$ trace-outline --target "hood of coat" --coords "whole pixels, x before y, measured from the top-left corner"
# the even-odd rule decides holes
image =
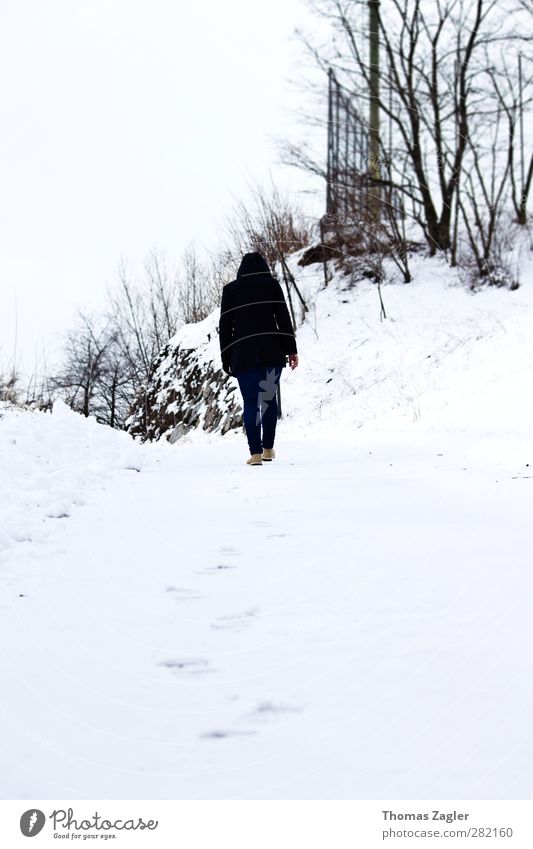
[[[266,260],[259,252],[251,252],[244,255],[240,264],[237,274],[237,280],[241,280],[243,278],[248,278],[253,281],[254,277],[258,277],[260,275],[271,275],[270,269]]]

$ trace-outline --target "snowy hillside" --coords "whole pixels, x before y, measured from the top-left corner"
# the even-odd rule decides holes
[[[378,291],[374,284],[364,280],[351,287],[348,278],[339,275],[324,289],[321,266],[298,267],[299,253],[291,265],[310,308],[297,336],[302,363],[296,372],[285,369],[282,382],[283,430],[284,434],[327,433],[331,426],[344,428],[379,427],[390,424],[392,418],[399,423],[456,421],[459,406],[465,416],[473,402],[484,428],[490,430],[502,405],[495,396],[505,397],[510,391],[513,401],[522,404],[520,388],[528,382],[533,364],[532,334],[533,328],[533,260],[523,262],[524,285],[515,293],[491,287],[476,295],[464,288],[455,272],[441,259],[412,259],[413,282],[408,285],[386,285],[381,289],[387,318],[382,321]],[[198,437],[197,431],[223,432],[240,426],[240,399],[236,381],[222,373],[217,332],[218,311],[202,322],[181,328],[162,353],[149,392],[141,398],[127,426],[134,435],[145,434],[150,438]],[[512,424],[528,433],[528,411]]]
[[[176,442],[141,443],[55,405],[52,414],[1,409],[0,674],[3,684],[0,769],[2,794],[7,798],[533,798],[531,548],[533,402],[529,390],[533,360],[533,283],[530,263],[519,291],[486,290],[475,296],[450,283],[450,270],[420,259],[412,285],[383,287],[387,321],[380,321],[377,291],[369,282],[347,291],[339,278],[320,293],[321,279],[308,267],[299,278],[313,309],[297,336],[302,365],[282,378],[283,419],[279,425],[276,462],[253,470],[243,464],[247,454],[243,433],[191,431]]]
[[[414,281],[408,285],[389,285],[381,289],[387,317],[381,321],[377,288],[371,282],[361,282],[351,290],[341,278],[318,293],[310,320],[300,329],[297,342],[302,353],[301,367],[294,373],[285,370],[283,383],[288,422],[284,423],[284,433],[297,434],[303,425],[323,434],[334,428],[388,427],[391,423],[409,425],[416,422],[462,428],[468,416],[468,424],[489,433],[507,427],[530,436],[533,408],[524,387],[529,384],[533,366],[533,261],[523,262],[523,286],[516,292],[491,288],[475,294],[464,288],[449,267],[439,259],[412,261]]]

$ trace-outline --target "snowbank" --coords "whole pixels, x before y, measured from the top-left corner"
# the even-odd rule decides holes
[[[533,408],[523,388],[528,384],[533,366],[533,294],[531,284],[533,264],[524,265],[524,285],[516,291],[489,288],[474,294],[460,285],[454,272],[440,259],[420,259],[412,261],[413,281],[410,285],[384,285],[382,292],[387,318],[381,319],[377,287],[365,281],[350,289],[347,281],[337,277],[328,288],[319,292],[308,320],[298,331],[300,366],[293,374],[286,369],[282,389],[286,419],[282,424],[286,434],[363,428],[372,430],[405,425],[463,427],[467,413],[469,426],[484,430],[517,429],[524,435],[532,432]],[[507,405],[507,416],[500,399]]]
[[[73,412],[61,401],[55,401],[52,413],[27,411],[6,405],[0,409],[0,453],[2,465],[2,474],[0,490],[0,552],[17,542],[40,542],[48,538],[51,522],[69,517],[74,509],[83,504],[88,493],[99,488],[117,470],[129,470],[140,471],[142,467],[142,449],[129,435],[99,424],[93,417],[85,418]]]

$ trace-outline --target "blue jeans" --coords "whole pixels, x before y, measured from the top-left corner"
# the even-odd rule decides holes
[[[260,454],[264,448],[272,448],[274,443],[278,411],[278,407],[276,395],[282,367],[255,367],[236,374],[243,400],[243,420],[250,451],[250,454]]]

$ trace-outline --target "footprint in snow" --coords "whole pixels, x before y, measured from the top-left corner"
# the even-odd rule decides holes
[[[229,738],[241,738],[255,735],[258,732],[251,730],[244,730],[240,731],[234,730],[219,729],[207,732],[200,735],[200,739],[206,739],[215,740]]]
[[[241,555],[240,551],[231,546],[223,546],[218,550],[221,552],[225,555],[228,556],[236,556]]]
[[[196,591],[186,588],[181,588],[173,586],[169,586],[166,588],[166,592],[172,595],[172,596],[176,601],[185,602],[200,599],[204,597]]]
[[[303,708],[268,701],[264,701],[257,704],[256,708],[236,720],[237,723],[244,723],[265,724],[280,719],[283,715],[300,713]],[[208,739],[213,740],[231,738],[243,738],[253,736],[260,732],[256,730],[244,729],[216,729],[200,735],[201,739]]]
[[[195,574],[213,574],[221,572],[227,570],[236,569],[235,565],[226,564],[222,563],[220,563],[207,567],[204,569],[200,570]]]
[[[202,658],[171,658],[157,664],[169,669],[174,673],[180,676],[196,676],[214,672],[209,666],[209,661]]]
[[[300,707],[269,701],[259,702],[252,711],[244,715],[241,719],[246,721],[250,721],[264,723],[279,718],[283,715],[301,713],[303,709]]]
[[[251,609],[238,614],[229,614],[220,617],[211,624],[212,629],[222,630],[241,631],[251,626],[253,618],[256,617],[257,609]]]

